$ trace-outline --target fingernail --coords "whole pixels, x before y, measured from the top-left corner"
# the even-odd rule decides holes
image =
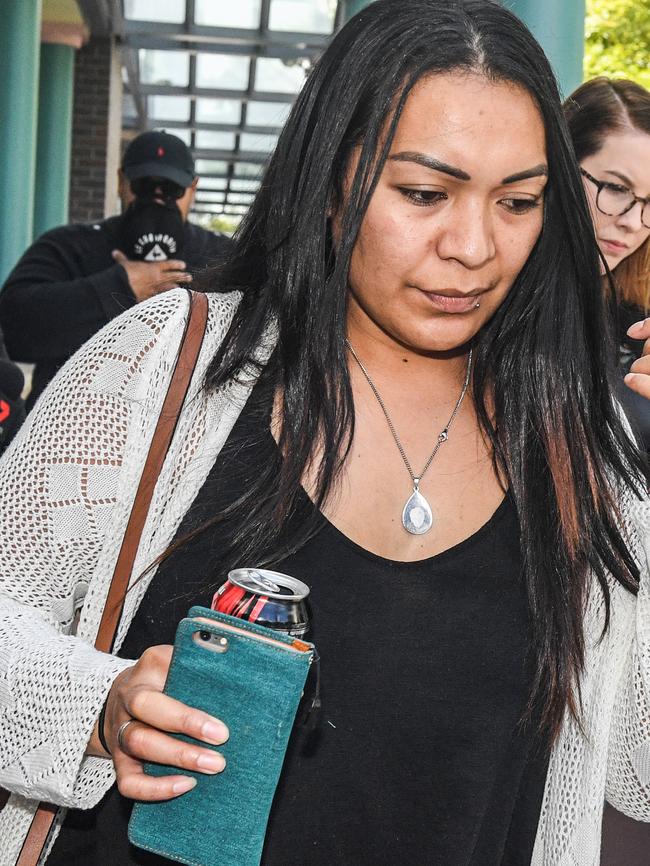
[[[220,772],[225,768],[225,761],[221,755],[214,753],[201,753],[197,760],[197,765],[200,769],[215,773]]]
[[[633,373],[628,373],[624,378],[624,383],[629,384],[635,381],[636,377],[637,376]]]
[[[192,789],[196,786],[197,782],[196,778],[190,777],[184,777],[184,778],[173,783],[172,790],[174,794],[180,794],[185,793]]]
[[[225,725],[216,721],[208,721],[203,724],[202,729],[202,739],[216,745],[220,745],[228,739],[229,733]]]
[[[642,330],[646,320],[642,320],[644,321],[637,322],[632,325],[628,328],[627,333],[630,336],[634,336],[634,334],[639,332]]]

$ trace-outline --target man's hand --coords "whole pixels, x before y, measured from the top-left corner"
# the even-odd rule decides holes
[[[120,250],[113,250],[112,256],[116,263],[122,266],[126,272],[130,286],[138,302],[145,300],[165,291],[190,282],[193,277],[185,271],[185,263],[178,260],[167,260],[160,262],[147,262],[128,259]]]
[[[646,318],[644,321],[638,322],[631,326],[627,332],[630,337],[636,340],[645,340],[642,356],[633,363],[630,368],[630,372],[626,375],[624,380],[626,385],[632,390],[649,399],[650,399],[650,318]]]

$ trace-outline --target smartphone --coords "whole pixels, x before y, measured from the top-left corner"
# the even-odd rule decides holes
[[[259,866],[270,809],[296,713],[314,654],[313,645],[288,635],[205,608],[194,607],[179,624],[164,693],[223,720],[231,732],[228,742],[216,748],[201,742],[202,747],[218,749],[226,758],[226,767],[221,774],[211,775],[182,771],[197,778],[197,785],[190,791],[170,801],[135,803],[129,826],[129,839],[134,845],[190,866]],[[146,763],[144,772],[160,776],[178,773],[178,768]],[[172,735],[191,743],[189,736]]]

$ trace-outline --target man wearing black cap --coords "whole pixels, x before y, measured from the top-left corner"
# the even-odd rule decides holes
[[[107,322],[132,305],[168,289],[191,282],[192,273],[221,258],[230,243],[225,236],[213,234],[187,221],[197,184],[192,155],[180,138],[164,132],[150,131],[135,138],[126,149],[118,176],[122,214],[94,224],[62,226],[47,232],[26,251],[6,281],[0,293],[0,321],[9,354],[14,360],[36,364],[28,409],[64,362],[87,340]]]

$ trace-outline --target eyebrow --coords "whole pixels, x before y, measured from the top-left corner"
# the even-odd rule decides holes
[[[628,177],[621,173],[617,171],[611,170],[605,170],[605,173],[613,175],[618,178],[627,186],[631,188],[633,187],[633,183]]]
[[[531,168],[514,174],[507,177],[502,180],[502,184],[506,185],[524,180],[542,176],[548,177],[548,169],[546,165],[541,164]]]
[[[425,154],[417,152],[401,152],[390,156],[388,160],[402,162],[412,162],[435,171],[441,172],[463,181],[471,181],[471,175],[459,168],[452,166]],[[532,168],[508,176],[500,182],[505,185],[540,176],[548,176],[548,170],[546,165],[540,164]]]
[[[459,180],[467,181],[471,180],[470,175],[464,171],[456,167],[447,164],[430,156],[417,152],[400,152],[389,157],[389,160],[401,162],[412,162],[429,169],[447,174]]]

